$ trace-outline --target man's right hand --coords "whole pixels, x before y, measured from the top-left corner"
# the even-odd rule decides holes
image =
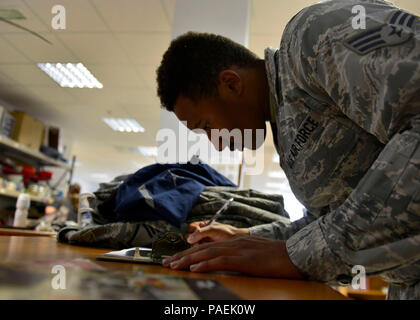
[[[250,235],[249,229],[245,228],[237,228],[228,224],[224,224],[213,221],[210,225],[206,226],[205,225],[207,221],[200,222],[195,222],[190,224],[188,232],[186,236],[188,242],[193,245],[202,243],[207,242],[211,242],[225,240],[229,239],[238,235]]]

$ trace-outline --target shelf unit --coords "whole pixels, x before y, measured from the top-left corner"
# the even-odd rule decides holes
[[[67,170],[72,170],[72,165],[49,157],[38,151],[21,144],[9,138],[0,135],[0,151],[5,155],[18,160],[37,167],[46,166],[50,166],[59,167],[63,168]]]
[[[13,198],[18,198],[21,192],[17,191],[10,191],[2,189],[0,189],[0,196],[8,197]],[[49,204],[51,201],[51,199],[39,197],[40,196],[36,196],[29,194],[31,201],[31,202],[35,202],[45,204]]]
[[[38,168],[45,166],[58,167],[63,169],[70,173],[70,176],[72,176],[74,165],[74,158],[71,164],[51,158],[40,152],[17,142],[11,139],[4,136],[0,136],[0,151],[3,155],[13,159],[18,160],[26,164],[34,166]],[[7,191],[3,189],[0,189],[0,196],[16,198],[19,196],[20,192],[16,191]],[[32,201],[46,204],[50,201],[47,199],[32,195],[30,195]]]

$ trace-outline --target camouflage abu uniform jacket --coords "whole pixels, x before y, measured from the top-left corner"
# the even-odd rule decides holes
[[[333,284],[350,284],[353,276],[352,267],[359,264],[365,267],[367,276],[380,275],[390,283],[388,298],[420,298],[420,23],[418,18],[397,8],[390,3],[378,0],[337,0],[323,2],[304,9],[291,20],[285,30],[279,50],[267,49],[265,53],[266,66],[272,97],[275,121],[272,125],[281,166],[284,170],[295,195],[313,215],[292,223],[290,227],[279,226],[275,223],[250,228],[252,235],[288,240],[286,244],[291,261],[310,279]],[[356,15],[351,9],[356,5],[362,5],[366,10],[366,29],[354,29],[351,22]]]

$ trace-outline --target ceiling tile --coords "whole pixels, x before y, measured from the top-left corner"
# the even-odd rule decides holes
[[[60,39],[80,58],[82,63],[108,63],[127,64],[127,57],[118,45],[112,34],[97,34],[93,33],[73,34],[63,34],[65,33],[59,35]]]
[[[289,1],[267,0],[254,0],[252,3],[253,14],[250,23],[250,33],[278,34],[280,40],[284,28],[290,19],[303,8],[318,2],[320,0],[294,0],[292,5]]]
[[[118,100],[118,94],[121,90],[118,91],[108,87],[105,87],[101,89],[73,88],[62,88],[70,94],[74,95],[79,103],[90,109],[91,109],[95,106],[97,107],[93,111],[103,112],[115,104],[114,97]]]
[[[14,48],[5,40],[0,36],[1,47],[0,50],[0,64],[3,63],[28,63],[29,61],[20,53]]]
[[[105,116],[109,110],[114,116],[127,116],[127,113],[122,106],[131,106],[135,105],[144,108],[148,108],[156,106],[159,106],[159,102],[156,96],[148,90],[140,88],[130,87],[121,88],[105,87],[102,89],[76,89],[64,88],[63,90],[68,91],[73,95],[77,97],[77,102],[93,110],[100,115]],[[142,114],[147,114],[149,109],[143,109]]]
[[[170,32],[170,26],[160,1],[154,0],[91,0],[105,20],[109,28],[114,31],[163,31]]]
[[[90,116],[88,117],[84,114],[79,114],[78,117],[75,113],[65,116],[66,123],[64,127],[72,132],[72,136],[76,139],[80,141],[92,143],[92,145],[97,145],[112,146],[116,145],[125,146],[147,145],[153,143],[155,135],[151,135],[149,128],[145,125],[146,131],[142,133],[125,133],[115,132],[104,123],[102,119],[104,116],[101,114],[89,112]],[[135,118],[136,120],[141,121],[141,119]]]
[[[151,65],[136,65],[135,67],[141,75],[149,89],[150,89],[155,92],[156,92],[157,87],[156,76],[156,71],[159,65],[160,64],[157,64],[153,66]]]
[[[15,80],[11,79],[10,77],[5,74],[1,73],[1,65],[0,67],[0,87],[12,86],[16,84]]]
[[[23,86],[10,85],[6,86],[0,86],[0,95],[1,99],[7,102],[10,106],[14,106],[11,108],[20,110],[24,108],[36,110],[44,106],[32,93],[27,90]]]
[[[32,9],[48,27],[51,32],[61,33],[70,32],[78,32],[83,31],[87,32],[96,31],[107,31],[107,29],[101,18],[97,14],[95,9],[88,0],[59,0],[61,1],[54,0],[32,0],[26,2]],[[51,12],[54,5],[64,5],[66,17],[66,29],[54,30],[51,25],[52,20],[55,15]]]
[[[0,4],[0,8],[5,9],[16,9],[24,15],[26,19],[18,20],[12,20],[12,22],[16,23],[24,27],[36,32],[49,32],[49,28],[42,23],[42,21],[37,18],[27,6],[24,1],[18,0],[1,0]],[[0,33],[27,33],[27,32],[10,25],[1,21],[0,22]],[[34,2],[40,3],[40,0],[33,1]]]
[[[161,109],[159,105],[129,104],[121,105],[123,104],[119,105],[119,109],[124,110],[126,114],[130,117],[135,118],[140,120],[142,126],[148,125],[152,125],[155,123],[160,123]]]
[[[53,84],[47,87],[41,86],[26,86],[25,89],[29,91],[41,101],[46,104],[51,106],[55,106],[61,103],[72,103],[76,102],[75,98],[65,90],[57,85]],[[60,108],[55,108],[58,110]]]
[[[116,35],[120,42],[123,48],[124,48],[131,59],[131,62],[135,64],[144,64],[155,65],[159,64],[164,53],[167,49],[170,43],[170,33],[150,34],[131,34],[117,33]]]
[[[173,23],[175,4],[176,0],[161,0],[162,5],[163,9],[164,10],[168,21],[168,25],[172,27]]]
[[[94,64],[90,64],[88,67],[95,77],[106,87],[145,87],[146,84],[142,76],[135,68],[130,65],[104,64],[98,65]]]
[[[13,44],[13,46],[22,52],[30,59],[35,62],[77,62],[77,59],[54,37],[49,34],[41,34],[47,37],[46,38],[52,42],[52,44],[46,43],[40,39],[27,34],[7,34],[2,36]]]
[[[53,80],[40,69],[36,65],[30,64],[10,64],[6,65],[2,64],[4,65],[0,65],[0,72],[4,74],[11,79],[12,79],[15,85],[24,85],[22,86],[33,85],[50,86],[54,85],[59,86]]]

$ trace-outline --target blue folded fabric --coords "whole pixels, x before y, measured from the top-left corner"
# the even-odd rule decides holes
[[[209,166],[203,163],[193,164],[189,162],[184,164],[156,164],[145,167],[139,170],[122,184],[119,188],[116,195],[116,205],[114,211],[117,221],[164,220],[175,226],[180,227],[182,223],[186,220],[188,214],[197,200],[200,194],[206,186],[231,186],[236,187],[236,185]]]

